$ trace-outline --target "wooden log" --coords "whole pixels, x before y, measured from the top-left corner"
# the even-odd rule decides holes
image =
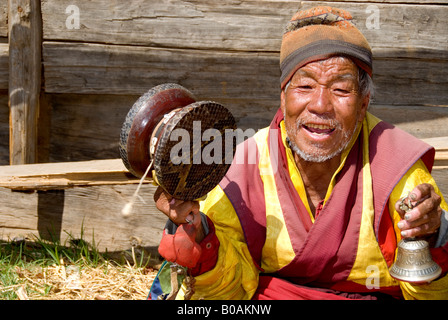
[[[0,92],[3,91],[7,91],[8,89],[9,77],[9,45],[6,43],[0,43]]]
[[[202,49],[243,50],[269,51],[271,47],[278,51],[279,39],[286,17],[290,17],[298,6],[298,2],[278,1],[237,1],[231,0],[215,2],[209,1],[156,0],[149,3],[143,0],[110,4],[110,1],[77,1],[75,10],[79,10],[79,28],[72,24],[75,13],[64,14],[68,7],[74,3],[67,0],[59,1],[42,1],[42,15],[44,23],[44,40],[69,40],[99,43],[107,43],[164,47]]]
[[[3,95],[0,94],[0,165],[9,165],[9,113],[8,100],[9,98],[7,94]]]
[[[436,137],[425,139],[422,140],[433,146],[436,150],[436,155],[435,164],[434,162],[435,167],[447,167],[448,169],[448,136],[445,136],[441,137]]]
[[[127,113],[139,96],[58,94],[51,97],[53,106],[51,128],[52,132],[50,144],[50,161],[54,162],[99,159],[119,158],[118,147],[120,131]],[[238,121],[238,127],[244,130],[252,129],[254,133],[260,128],[268,126],[279,105],[277,101],[267,102],[262,100],[224,99],[215,100],[209,96],[199,96],[198,99],[214,100],[229,108]]]
[[[437,151],[441,152],[443,151],[444,152],[448,151],[448,136],[436,136],[438,137],[434,137],[425,139],[422,140],[436,148]]]
[[[204,51],[176,49],[161,49],[141,47],[92,44],[43,42],[43,54],[45,70],[46,92],[53,93],[114,94],[125,94],[140,95],[153,86],[166,82],[175,82],[187,87],[199,96],[209,99],[226,99],[241,100],[249,103],[254,100],[264,100],[266,105],[279,100],[279,60],[277,53]],[[445,105],[448,100],[448,70],[445,66],[448,60],[439,59],[435,60],[410,58],[379,58],[374,60],[374,81],[376,86],[375,103],[387,105]]]
[[[0,0],[0,37],[7,37],[8,35],[8,23],[7,25],[8,17],[8,0]]]
[[[431,145],[436,149],[436,152],[434,166],[431,173],[445,200],[448,201],[448,135],[444,136],[440,136],[423,139],[422,140]],[[445,125],[446,127],[446,120]]]
[[[71,238],[79,238],[83,233],[85,241],[92,242],[101,250],[115,251],[126,250],[137,243],[141,247],[157,248],[166,218],[156,209],[153,200],[153,194],[156,188],[150,180],[144,181],[129,215],[122,215],[122,209],[132,198],[139,180],[128,173],[120,158],[111,160],[62,163],[32,164],[0,167],[0,195],[2,202],[0,209],[0,218],[1,240],[7,240],[16,237],[38,237],[49,240],[57,240],[62,243]]]
[[[365,34],[372,46],[375,53],[392,52],[395,57],[405,56],[418,57],[422,51],[429,58],[447,58],[448,36],[444,31],[448,21],[445,5],[411,5],[399,3],[344,2],[304,1],[271,1],[267,0],[243,1],[230,0],[215,2],[207,0],[159,0],[148,3],[143,0],[133,1],[132,4],[127,3],[110,5],[109,1],[104,0],[92,2],[87,0],[77,1],[76,6],[79,10],[79,29],[67,27],[67,20],[71,22],[71,14],[65,14],[67,8],[73,3],[69,0],[42,1],[42,9],[45,40],[80,41],[96,43],[108,43],[170,48],[215,49],[230,51],[244,51],[279,52],[283,27],[300,6],[307,8],[317,5],[329,5],[346,9],[353,14],[355,23]],[[379,29],[372,28],[366,21],[373,14],[366,9],[373,5],[378,8],[380,15]]]
[[[380,105],[373,103],[369,109],[370,112],[379,118],[396,126],[413,135],[420,139],[424,139],[441,136],[448,136],[448,107],[416,106],[409,105],[405,106]]]
[[[101,160],[83,161],[64,163],[55,163],[35,164],[17,165],[4,167],[0,167],[0,186],[16,190],[26,191],[43,190],[58,190],[83,186],[108,185],[137,184],[140,180],[130,174],[120,159],[111,159],[107,160]],[[142,183],[147,184],[151,182],[150,178]]]
[[[49,240],[57,240],[64,244],[69,239],[78,239],[82,236],[85,241],[95,245],[101,251],[116,251],[129,250],[134,244],[150,249],[157,248],[160,241],[163,228],[166,222],[166,217],[155,208],[152,198],[155,188],[151,185],[143,185],[140,193],[141,198],[135,202],[132,213],[126,217],[121,214],[122,207],[132,198],[136,185],[102,185],[104,186],[76,187],[70,189],[29,192],[19,192],[0,187],[0,195],[2,202],[0,209],[0,239],[5,240],[10,240],[16,237],[21,238],[26,237],[32,239],[36,237]]]
[[[447,200],[448,202],[448,178],[447,180],[448,174],[448,165],[443,165],[445,166],[438,166],[434,167],[432,171],[432,175],[443,196],[446,202]]]
[[[37,156],[37,125],[39,110],[39,101],[41,85],[41,32],[40,1],[36,0],[9,0],[8,27],[9,32],[8,36],[9,40],[9,93],[10,115],[10,164],[35,163]]]
[[[118,146],[120,130],[127,113],[139,96],[104,95],[55,94],[51,98],[53,106],[51,128],[52,132],[50,144],[50,161],[57,162],[75,161],[97,159],[109,159],[119,157]],[[415,106],[374,105],[370,106],[370,111],[381,119],[395,125],[419,138],[428,138],[438,136],[448,136],[448,107]],[[250,129],[254,133],[260,129],[269,125],[279,105],[279,101],[273,99],[270,103],[263,100],[256,100],[250,101],[234,98],[236,99],[218,99],[217,102],[221,103],[231,110],[238,122],[238,127],[249,133]],[[201,98],[213,100],[215,97],[203,96]]]
[[[279,94],[279,68],[278,55],[274,53],[265,53],[206,51],[175,49],[161,49],[131,46],[122,46],[91,44],[44,42],[43,46],[46,86],[46,92],[53,93],[67,93],[126,94],[141,95],[153,86],[166,82],[176,82],[186,87],[200,96],[206,96],[220,98],[270,99],[272,92]]]
[[[425,0],[375,0],[374,2],[378,3],[382,3],[386,4],[389,3],[410,4],[435,5],[433,4],[448,4],[448,0],[429,0],[431,1]],[[365,3],[372,2],[374,1],[362,0],[339,0],[339,2],[360,2]],[[315,0],[311,0],[309,1],[313,1]]]

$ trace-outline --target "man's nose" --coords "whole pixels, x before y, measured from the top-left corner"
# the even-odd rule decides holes
[[[331,94],[329,89],[325,87],[318,87],[312,97],[312,99],[308,105],[308,110],[310,113],[319,114],[324,114],[331,113],[333,108],[331,101],[331,97],[330,96]]]

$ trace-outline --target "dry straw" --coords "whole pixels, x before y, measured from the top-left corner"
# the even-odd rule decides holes
[[[5,287],[1,289],[2,291],[9,290],[14,290],[19,299],[28,300],[141,300],[146,299],[151,285],[156,274],[156,270],[145,268],[141,268],[129,265],[123,266],[116,265],[110,262],[104,262],[103,266],[93,267],[85,265],[55,265],[30,269],[21,268],[16,266],[16,271],[20,279],[21,284],[9,287]]]

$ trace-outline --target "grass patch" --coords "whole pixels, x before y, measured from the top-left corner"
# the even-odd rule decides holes
[[[141,300],[146,298],[153,280],[156,274],[156,270],[149,266],[149,257],[141,254],[138,259],[133,247],[132,249],[131,260],[125,258],[119,262],[109,257],[108,253],[101,253],[93,246],[82,239],[75,239],[69,235],[68,239],[63,245],[56,240],[48,241],[37,238],[11,241],[0,243],[0,300],[30,299],[49,300],[110,300]]]

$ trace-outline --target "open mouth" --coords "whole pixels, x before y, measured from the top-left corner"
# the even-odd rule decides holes
[[[333,126],[321,124],[305,124],[307,125],[303,125],[303,128],[308,131],[314,134],[325,135],[331,134],[335,129],[335,127]]]

